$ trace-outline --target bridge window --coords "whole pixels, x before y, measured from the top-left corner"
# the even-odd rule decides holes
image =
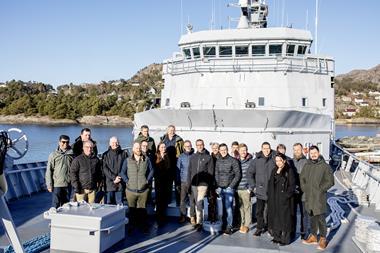
[[[192,47],[193,55],[194,59],[199,58],[200,58],[200,49],[197,47],[193,48]]]
[[[231,57],[232,55],[232,46],[220,46],[219,49],[219,56],[222,57]]]
[[[203,47],[203,53],[204,57],[215,57],[216,55],[216,51],[215,47]]]
[[[265,101],[264,97],[259,97],[258,100],[258,105],[260,106],[264,106],[265,105]]]
[[[184,49],[183,52],[185,59],[191,59],[191,53],[190,49]]]
[[[286,54],[288,56],[294,56],[295,49],[295,45],[287,45]]]
[[[297,54],[298,55],[304,55],[306,52],[306,48],[308,47],[299,45],[298,47]]]
[[[326,100],[326,98],[322,98],[322,106],[325,107],[326,107],[327,98]]]
[[[241,57],[248,56],[248,46],[235,46],[235,54],[237,57]]]
[[[252,45],[252,56],[265,56],[265,45]]]
[[[274,56],[281,55],[282,53],[282,45],[280,44],[276,44],[274,45],[269,45],[269,54],[270,56]]]
[[[306,97],[303,97],[302,100],[302,106],[305,107],[306,107],[308,102]]]
[[[166,98],[165,102],[165,106],[170,106],[170,99],[168,98]]]

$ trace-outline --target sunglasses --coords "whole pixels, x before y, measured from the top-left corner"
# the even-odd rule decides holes
[[[62,144],[69,144],[69,141],[61,141]]]

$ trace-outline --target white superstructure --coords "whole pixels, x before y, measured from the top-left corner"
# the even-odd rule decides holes
[[[252,151],[258,151],[262,142],[267,141],[274,146],[282,142],[290,149],[294,142],[318,144],[321,148],[323,155],[328,158],[330,141],[334,131],[334,60],[330,57],[310,54],[312,39],[310,31],[283,27],[267,28],[268,6],[260,0],[238,1],[241,12],[238,28],[234,29],[193,32],[189,25],[187,34],[181,37],[179,43],[180,52],[174,53],[172,58],[164,61],[163,74],[165,85],[161,95],[161,108],[135,114],[136,133],[142,124],[148,124],[155,138],[163,134],[167,125],[174,124],[177,128],[177,133],[185,139],[195,140],[201,138],[208,142],[225,142],[229,145],[232,141],[245,142]]]

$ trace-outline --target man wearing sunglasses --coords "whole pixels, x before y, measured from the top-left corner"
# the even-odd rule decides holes
[[[56,150],[49,155],[46,173],[45,178],[48,191],[53,193],[52,206],[56,208],[60,207],[65,203],[69,201],[69,194],[70,180],[69,171],[71,164],[73,160],[73,152],[69,144],[70,138],[66,135],[61,135],[59,138],[58,146]]]

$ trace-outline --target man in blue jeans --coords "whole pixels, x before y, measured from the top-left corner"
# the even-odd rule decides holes
[[[217,159],[215,167],[215,176],[217,187],[216,193],[223,198],[223,205],[224,211],[227,215],[227,220],[226,228],[223,233],[227,235],[232,235],[233,213],[233,207],[234,193],[241,179],[241,170],[238,161],[234,158],[228,154],[228,149],[226,144],[222,143],[219,148],[220,157]]]

